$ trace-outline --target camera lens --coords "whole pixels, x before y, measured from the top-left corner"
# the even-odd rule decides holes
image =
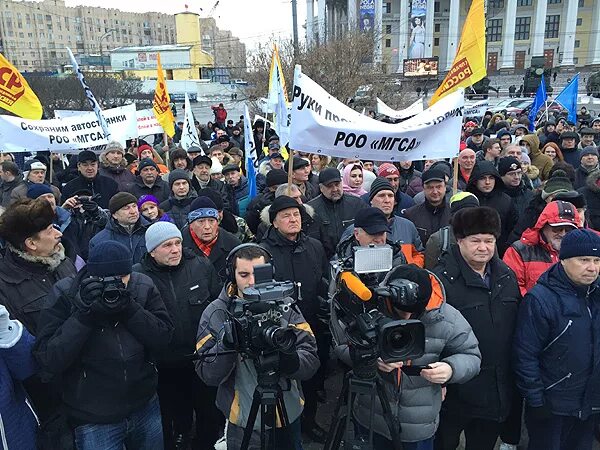
[[[106,303],[111,304],[116,303],[119,299],[121,292],[119,289],[105,289],[103,293],[103,299]]]
[[[296,341],[296,337],[294,331],[289,328],[285,328],[274,326],[267,328],[264,332],[264,340],[271,348],[282,351],[287,352],[293,349]]]
[[[413,340],[413,336],[409,333],[400,328],[392,330],[384,336],[385,340],[384,339],[383,345],[391,351],[399,351],[412,346]]]

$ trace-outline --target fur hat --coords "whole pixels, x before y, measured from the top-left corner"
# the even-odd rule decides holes
[[[452,227],[454,235],[458,240],[474,234],[493,234],[496,238],[500,236],[501,230],[499,213],[495,210],[488,207],[474,207],[470,208],[463,208],[456,212],[452,218]]]
[[[16,202],[9,206],[0,218],[0,237],[4,239],[14,247],[18,249],[22,249],[23,244],[26,239],[45,229],[53,223],[55,216],[54,212],[49,202],[44,199],[24,199]]]

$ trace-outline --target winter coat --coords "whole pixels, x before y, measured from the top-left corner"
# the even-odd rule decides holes
[[[117,182],[112,179],[99,174],[92,180],[85,179],[81,174],[69,182],[63,187],[61,200],[64,201],[74,196],[76,192],[83,190],[90,191],[91,195],[100,194],[100,198],[96,202],[102,209],[108,209],[108,205],[110,200],[119,190]]]
[[[482,141],[481,144],[476,144],[473,140],[471,136],[469,136],[466,140],[467,148],[471,149],[476,153],[482,150],[483,150],[483,145],[486,141],[490,139],[488,136],[484,136]]]
[[[20,321],[31,334],[37,337],[39,324],[39,316],[47,296],[56,282],[64,278],[76,274],[75,268],[71,260],[65,257],[61,260],[61,256],[49,257],[35,257],[16,249],[9,245],[5,255],[0,261],[0,303],[6,307],[12,318]]]
[[[15,201],[28,198],[27,196],[28,188],[33,184],[35,184],[30,181],[26,180],[22,183],[20,183],[13,188],[10,194],[10,203],[15,202]],[[44,184],[51,188],[52,192],[53,193],[58,205],[61,198],[61,191],[56,186],[52,185],[45,181]]]
[[[597,280],[590,286],[577,286],[569,279],[559,262],[542,275],[537,283],[528,293],[521,304],[513,344],[513,364],[518,387],[527,404],[533,407],[547,406],[555,415],[576,417],[585,420],[600,409],[600,291]]]
[[[232,212],[233,212],[232,207],[230,204],[229,197],[225,184],[219,180],[215,180],[211,178],[207,184],[204,188],[208,188],[212,189],[220,194],[223,200],[224,204],[223,208]],[[196,176],[192,174],[191,181],[191,185],[197,192],[203,188],[200,183]]]
[[[38,368],[31,352],[34,342],[34,338],[25,328],[18,342],[12,347],[0,349],[0,403],[0,450],[37,450],[36,437],[38,425],[36,416],[31,406],[21,382],[36,374]],[[3,443],[7,444],[6,448]]]
[[[45,380],[61,380],[62,397],[68,416],[77,424],[106,424],[118,422],[144,407],[156,393],[158,377],[152,354],[163,351],[170,340],[174,327],[160,295],[150,278],[142,274],[132,272],[127,287],[127,292],[131,297],[131,303],[118,318],[102,317],[83,320],[79,307],[82,301],[79,295],[79,287],[83,278],[89,275],[84,268],[78,275],[61,280],[55,285],[42,312],[40,332],[33,352],[40,365]],[[93,325],[88,322],[93,319]]]
[[[522,180],[519,186],[515,187],[504,186],[504,191],[512,200],[516,210],[517,218],[521,217],[521,216],[529,204],[534,195],[533,191],[527,187],[526,183]]]
[[[151,188],[144,183],[139,175],[135,177],[135,181],[128,186],[127,191],[139,199],[142,195],[153,195],[160,202],[167,200],[171,194],[171,190],[168,183],[158,176]]]
[[[101,164],[99,170],[100,175],[113,179],[117,183],[119,192],[127,191],[130,185],[135,182],[135,176],[132,172],[128,170],[125,158],[123,158],[123,163],[115,167],[108,164],[104,155],[99,156]]]
[[[449,250],[451,245],[456,243],[451,224],[441,228],[430,236],[426,244],[424,255],[425,259],[424,268],[425,268],[431,271],[437,266],[441,257]]]
[[[197,342],[196,346],[197,352],[203,358],[196,361],[196,371],[201,379],[209,386],[218,386],[216,404],[230,422],[240,427],[246,427],[255,389],[257,385],[257,373],[252,359],[247,358],[243,359],[237,354],[223,354],[224,347],[221,330],[224,324],[230,317],[228,313],[232,308],[232,299],[227,293],[232,285],[226,285],[216,300],[210,303],[202,315],[198,328]],[[296,421],[302,413],[304,400],[298,381],[310,379],[316,372],[319,366],[319,362],[314,334],[306,320],[295,308],[291,308],[282,315],[282,326],[291,326],[296,336],[295,352],[299,359],[299,365],[292,373],[282,373],[278,383],[281,388],[289,423]],[[259,413],[254,424],[254,430],[260,430],[261,417]]]
[[[11,196],[13,190],[18,187],[27,183],[22,179],[22,175],[20,172],[13,181],[9,182],[2,181],[0,185],[0,207],[6,208],[14,201]]]
[[[421,177],[422,173],[416,170],[415,171],[414,162],[409,169],[400,168],[400,184],[399,189],[411,197],[413,197],[419,192],[423,191],[423,185]]]
[[[542,183],[540,179],[540,173],[539,169],[535,166],[530,164],[527,171],[523,174],[527,177],[528,181],[531,185],[532,190],[535,189],[539,188],[542,184]]]
[[[580,165],[575,171],[575,181],[573,185],[574,189],[577,190],[585,186],[588,175],[591,173],[599,170],[599,167],[597,166],[591,169],[587,169]]]
[[[453,245],[449,252],[442,256],[440,263],[433,271],[441,280],[446,291],[447,302],[458,310],[470,324],[478,340],[482,357],[480,374],[470,381],[460,386],[449,385],[444,407],[450,412],[454,412],[471,417],[502,422],[508,417],[515,395],[515,387],[510,363],[512,342],[517,315],[518,304],[521,298],[516,278],[510,268],[494,255],[488,264],[490,279],[488,288],[480,275],[473,271],[464,260],[457,245]]]
[[[452,386],[465,383],[478,374],[481,360],[477,339],[470,325],[456,309],[445,302],[443,288],[437,278],[431,276],[434,287],[434,293],[431,297],[424,313],[419,317],[425,328],[425,355],[411,361],[410,365],[425,365],[439,361],[448,363],[452,367],[453,373],[451,378],[446,384]],[[400,437],[402,442],[416,442],[431,438],[435,433],[439,424],[439,413],[442,403],[442,385],[432,383],[419,376],[409,376],[396,370],[389,373],[378,372],[388,397],[393,415],[401,425],[401,433]],[[354,407],[354,416],[361,425],[368,428],[371,405],[369,395],[360,395]],[[384,420],[380,403],[376,400],[373,417],[373,432],[390,438],[389,430]],[[334,350],[347,362],[351,363],[348,355],[347,346],[342,344]]]
[[[301,191],[302,194],[305,202],[308,202],[320,195],[320,191],[319,189],[315,184],[310,182],[311,181],[305,181],[302,186],[298,186]]]
[[[520,216],[517,222],[509,236],[508,245],[509,245],[516,241],[520,240],[522,234],[526,229],[534,226],[547,204],[545,200],[541,198],[541,191],[537,191],[533,196],[528,205]]]
[[[249,186],[247,178],[243,176],[241,176],[239,184],[237,186],[233,187],[228,184],[226,186],[227,193],[229,197],[229,203],[232,207],[231,211],[234,215],[241,216],[241,217],[245,216],[246,208],[250,200],[249,195]]]
[[[451,197],[453,196],[452,181],[451,180],[446,184],[445,199],[445,203],[449,204]],[[420,205],[424,203],[426,199],[425,197],[425,193],[422,191],[415,195],[413,199],[415,205]],[[463,190],[466,185],[466,182],[461,190],[459,186],[459,191]],[[460,179],[459,184],[460,186]],[[404,213],[400,214],[401,215]]]
[[[365,202],[358,198],[344,193],[342,197],[338,202],[333,202],[321,194],[308,203],[314,210],[316,214],[322,221],[325,231],[322,242],[326,252],[336,248],[345,229],[354,222],[354,217],[358,211],[369,206]],[[328,257],[332,256],[328,253]]]
[[[178,199],[172,195],[166,200],[159,204],[159,208],[166,212],[180,230],[184,227],[187,222],[187,216],[191,209],[191,204],[197,196],[196,192],[191,188],[188,194],[185,198]]]
[[[580,165],[581,161],[581,150],[577,147],[578,141],[575,148],[567,149],[560,145],[560,149],[563,155],[564,161],[572,165],[576,170]]]
[[[426,244],[430,236],[441,228],[449,224],[450,216],[450,206],[444,201],[441,205],[436,207],[430,204],[428,200],[425,200],[425,202],[414,206],[405,210],[403,216],[414,224],[419,234],[421,242],[424,246]]]
[[[64,220],[54,221],[60,226],[60,230],[63,234],[62,241],[65,246],[68,256],[74,261],[73,255],[80,256],[85,262],[88,258],[89,250],[89,243],[92,238],[105,227],[109,219],[108,212],[99,208],[94,212],[82,212],[74,210],[66,210],[57,206],[56,211],[57,218],[64,217]],[[68,252],[70,247],[71,253]]]
[[[160,265],[147,253],[140,263],[136,264],[133,268],[133,272],[141,273],[151,278],[158,290],[174,325],[173,336],[167,349],[157,356],[159,363],[172,365],[189,363],[195,354],[196,333],[200,317],[210,302],[218,296],[220,291],[220,281],[214,268],[206,258],[197,256],[190,249],[184,249],[180,264],[173,267]]]
[[[584,195],[587,205],[587,212],[586,214],[589,222],[589,226],[595,230],[600,231],[600,185],[599,187],[600,179],[600,170],[589,175],[586,181],[586,185],[578,191]]]
[[[131,234],[112,217],[108,221],[105,228],[97,234],[91,239],[89,244],[90,250],[97,244],[107,240],[114,240],[123,244],[131,250],[134,264],[140,262],[146,250],[145,241],[145,233],[149,225],[145,218],[141,217],[133,228]]]
[[[270,251],[273,258],[272,262],[275,272],[275,281],[291,281],[295,283],[301,282],[301,299],[297,304],[305,318],[312,323],[316,318],[320,302],[318,296],[325,298],[324,292],[326,285],[322,282],[329,276],[329,265],[322,244],[316,240],[307,236],[301,231],[296,240],[292,241],[283,236],[283,235],[271,225],[259,245]]]
[[[190,233],[189,225],[186,225],[182,230],[183,242],[183,246],[193,251],[196,255],[207,258],[213,265],[216,271],[222,286],[227,280],[226,269],[226,259],[230,251],[235,247],[241,244],[241,241],[232,234],[221,228],[219,230],[217,239],[208,258],[198,247],[194,241]]]
[[[503,192],[504,184],[497,171],[491,162],[485,161],[477,163],[468,182],[466,190],[477,196],[480,206],[486,206],[496,210],[500,216],[501,222],[501,233],[497,241],[498,251],[501,257],[508,246],[509,236],[517,222],[518,218],[515,206],[510,196]],[[495,185],[492,191],[488,193],[484,193],[477,189],[476,181],[485,175],[493,175],[495,179]]]
[[[248,226],[252,232],[252,233],[256,234],[261,221],[260,215],[263,209],[274,201],[275,197],[274,191],[266,190],[263,193],[253,198],[248,204],[246,209],[246,213],[244,217]]]
[[[537,167],[540,171],[540,177],[542,181],[546,180],[549,176],[553,163],[552,159],[548,156],[542,153],[540,147],[540,142],[538,136],[534,134],[529,134],[521,137],[520,138],[519,142],[526,141],[530,146],[530,151],[529,156],[531,160],[531,164]]]

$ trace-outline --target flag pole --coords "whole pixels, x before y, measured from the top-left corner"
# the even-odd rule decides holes
[[[53,169],[52,156],[52,152],[50,152],[49,165],[50,165],[49,172],[49,181],[51,185],[53,181]]]
[[[458,189],[458,174],[459,172],[458,157],[453,158],[453,182],[452,186],[453,194],[454,195],[457,193]]]
[[[293,160],[294,156],[293,155],[294,151],[292,149],[288,148],[288,177],[286,195],[291,196],[291,186],[292,182],[293,166]]]

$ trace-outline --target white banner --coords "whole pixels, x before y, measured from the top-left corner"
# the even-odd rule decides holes
[[[464,117],[483,117],[485,113],[489,108],[489,100],[482,100],[475,103],[470,104],[466,104],[463,113]]]
[[[464,93],[463,88],[445,97],[421,113],[399,124],[389,124],[366,118],[332,97],[322,88],[307,76],[301,73],[300,66],[296,66],[294,84],[290,148],[305,152],[330,155],[345,158],[351,157],[379,161],[396,161],[446,158],[455,157],[459,150],[464,102]]]
[[[32,152],[44,150],[61,153],[77,153],[82,150],[106,145],[109,141],[105,136],[94,112],[90,111],[74,115],[69,111],[66,117],[47,120],[31,120],[10,116],[0,115],[0,140],[5,152]],[[126,139],[133,137],[137,134],[136,122],[130,118],[135,117],[135,105],[128,105],[124,107],[105,110],[107,124],[111,130],[111,138],[124,144]],[[108,113],[114,110],[120,110],[116,114]]]
[[[183,149],[187,151],[191,146],[200,147],[200,141],[198,135],[197,130],[195,126],[194,121],[192,110],[187,93],[185,93],[185,99],[184,103],[185,107],[185,113],[182,133],[181,136],[180,144]]]
[[[424,108],[423,98],[421,97],[415,102],[406,108],[402,110],[395,110],[391,108],[378,98],[376,98],[377,104],[377,113],[382,114],[391,118],[398,119],[405,119],[413,116],[423,112]]]
[[[157,120],[154,114],[153,109],[136,110],[137,120],[138,137],[142,137],[150,135],[159,134],[164,134],[164,130],[160,124]]]

